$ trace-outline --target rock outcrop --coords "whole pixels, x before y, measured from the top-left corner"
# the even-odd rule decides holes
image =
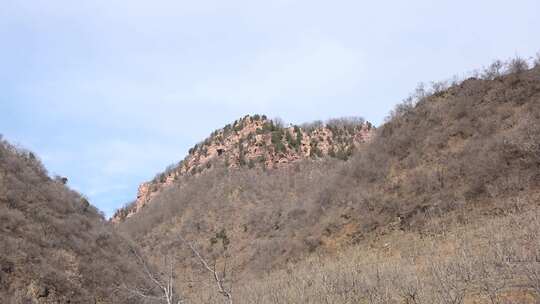
[[[194,176],[217,165],[222,165],[232,168],[256,168],[275,169],[303,159],[315,159],[325,157],[333,157],[345,160],[362,144],[369,141],[373,134],[374,128],[371,123],[367,122],[360,118],[344,118],[330,120],[326,123],[316,122],[300,126],[292,125],[285,127],[279,122],[269,119],[263,115],[248,115],[221,129],[215,131],[206,139],[189,150],[189,154],[180,162],[167,168],[164,172],[157,175],[152,181],[144,183],[139,186],[137,197],[134,202],[118,210],[112,218],[112,222],[118,223],[138,212],[148,204],[154,196],[167,186],[171,185],[184,176]]]

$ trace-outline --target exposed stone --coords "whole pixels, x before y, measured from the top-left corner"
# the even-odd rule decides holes
[[[254,167],[279,168],[303,159],[329,156],[335,156],[331,151],[337,151],[346,156],[352,150],[371,139],[374,129],[369,122],[352,126],[348,129],[342,129],[338,130],[340,134],[334,134],[331,127],[323,125],[314,129],[309,132],[299,127],[291,127],[279,128],[274,126],[272,121],[264,117],[257,119],[253,116],[245,116],[233,124],[215,132],[207,139],[190,150],[189,155],[174,168],[165,172],[151,182],[144,183],[139,186],[136,201],[127,209],[116,213],[111,221],[116,223],[130,217],[138,212],[148,204],[155,195],[165,188],[175,183],[179,177],[198,174],[212,167],[213,162],[222,162],[230,168],[237,168],[245,166]],[[280,140],[274,139],[282,135]]]

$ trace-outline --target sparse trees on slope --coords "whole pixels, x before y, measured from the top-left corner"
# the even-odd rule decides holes
[[[153,269],[141,252],[133,246],[129,248],[130,252],[135,258],[146,278],[147,282],[150,287],[131,286],[123,285],[122,288],[135,297],[145,300],[155,301],[159,301],[159,303],[174,304],[179,304],[184,303],[184,299],[175,291],[175,280],[176,276],[174,271],[175,267],[175,259],[168,256],[164,257],[164,262],[161,271]]]
[[[156,266],[150,264],[141,252],[132,245],[129,250],[136,260],[146,279],[147,286],[130,286],[123,284],[121,288],[133,296],[145,300],[154,301],[165,304],[179,304],[186,303],[186,298],[176,290],[176,284],[175,261],[178,259],[173,255],[164,255],[162,264]],[[217,264],[208,262],[194,245],[183,238],[179,235],[178,239],[189,248],[193,255],[203,268],[203,270],[209,274],[214,282],[217,291],[224,299],[227,304],[233,304],[232,285],[227,286],[226,278],[228,274],[226,263],[221,271],[217,270]]]
[[[232,288],[225,285],[225,278],[227,274],[226,269],[226,263],[223,270],[220,275],[220,273],[217,269],[216,264],[210,265],[207,261],[201,254],[194,246],[193,244],[184,241],[189,247],[194,255],[204,268],[212,277],[216,285],[218,291],[226,300],[227,304],[233,304]]]

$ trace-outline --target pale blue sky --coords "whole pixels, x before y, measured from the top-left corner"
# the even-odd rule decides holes
[[[164,0],[142,1],[94,0],[90,1],[46,0],[0,0],[0,131],[7,139],[37,152],[51,172],[67,176],[72,187],[80,191],[109,216],[117,207],[135,198],[137,186],[171,163],[181,160],[188,149],[215,129],[248,113],[261,113],[295,123],[346,115],[359,115],[379,125],[393,106],[408,95],[418,83],[444,79],[482,67],[497,58],[505,59],[516,55],[531,56],[540,50],[540,4],[539,0],[491,1],[331,1],[302,0],[256,1],[224,0],[172,1]]]

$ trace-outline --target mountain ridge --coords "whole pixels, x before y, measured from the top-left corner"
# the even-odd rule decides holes
[[[235,171],[221,165],[196,176],[184,176],[154,196],[151,203],[118,225],[119,229],[126,232],[157,262],[167,253],[175,255],[178,273],[198,280],[197,265],[189,263],[190,253],[183,251],[178,236],[191,242],[218,267],[225,267],[236,275],[229,283],[250,286],[239,291],[237,298],[241,303],[275,303],[275,292],[287,303],[304,302],[304,293],[291,296],[297,288],[304,291],[306,281],[317,275],[323,276],[318,287],[311,291],[309,303],[324,303],[330,296],[330,303],[371,303],[367,296],[390,296],[392,300],[384,303],[399,303],[409,301],[402,298],[391,267],[384,275],[388,278],[380,290],[371,290],[370,282],[378,282],[379,271],[366,276],[371,270],[366,266],[348,279],[351,286],[364,286],[342,291],[343,261],[338,261],[331,273],[299,274],[297,287],[288,287],[289,272],[294,273],[295,267],[309,256],[333,256],[355,245],[348,255],[357,251],[381,254],[382,262],[389,251],[408,258],[400,261],[403,270],[418,256],[415,247],[427,238],[429,242],[448,237],[451,229],[463,229],[484,220],[494,223],[530,209],[534,218],[540,190],[539,160],[540,78],[539,66],[529,69],[517,60],[506,71],[473,77],[428,91],[420,90],[397,106],[385,123],[378,127],[368,144],[360,146],[346,162],[331,157],[309,158],[278,170],[240,168]],[[429,283],[438,277],[452,278],[452,269],[445,269],[445,260],[464,269],[476,259],[486,259],[495,273],[499,273],[497,261],[475,250],[473,258],[464,260],[458,253],[439,256],[435,264],[422,264],[422,258],[400,276],[404,281],[421,275],[423,289],[430,298],[421,303],[447,303],[437,298],[446,284]],[[476,266],[471,270],[476,278],[474,284],[456,292],[471,292],[470,296],[476,299],[477,284],[490,284],[492,276],[484,277],[483,270]],[[513,277],[504,284],[514,284],[513,280],[527,280],[520,271],[505,268]],[[508,228],[502,236],[514,239],[510,232],[521,238],[518,230]],[[415,243],[405,246],[401,243],[404,235],[411,235]],[[275,281],[259,281],[277,271],[282,271]],[[197,291],[201,303],[213,302],[206,295]],[[461,240],[447,239],[449,245],[459,249]],[[529,291],[513,286],[514,290],[524,297]],[[251,287],[258,285],[262,288],[258,294],[251,294]],[[520,248],[505,240],[503,245],[509,248]],[[397,288],[391,295],[385,294],[386,288]],[[266,287],[269,283],[281,286],[272,290]],[[191,294],[190,286],[185,286],[184,294]],[[334,275],[336,280],[329,282],[325,278]],[[494,231],[484,231],[485,236],[492,236]],[[536,271],[533,263],[526,266]],[[516,258],[511,251],[507,258]],[[244,296],[255,296],[251,301]],[[380,262],[374,267],[385,266]]]
[[[504,73],[475,77],[429,92],[417,91],[418,98],[409,98],[397,106],[385,123],[376,129],[362,119],[350,118],[286,127],[278,120],[247,116],[213,133],[208,139],[195,146],[181,163],[171,166],[149,183],[148,203],[114,226],[80,194],[68,188],[66,178],[50,177],[35,154],[0,140],[0,297],[11,303],[171,303],[173,298],[185,299],[190,303],[223,303],[223,296],[233,303],[537,303],[540,298],[539,230],[540,212],[540,63],[532,68],[515,60]]]
[[[143,183],[138,187],[137,197],[135,201],[117,210],[110,220],[114,223],[119,223],[132,216],[146,206],[152,198],[164,188],[170,186],[183,176],[194,176],[212,168],[217,165],[221,165],[231,169],[244,167],[253,168],[276,169],[304,159],[316,159],[328,156],[344,160],[348,159],[359,146],[370,141],[376,128],[372,124],[359,117],[349,117],[330,119],[325,123],[318,121],[301,125],[290,125],[286,127],[280,119],[269,119],[264,115],[255,114],[245,116],[222,128],[212,132],[210,136],[190,149],[188,155],[177,164],[169,166],[165,171],[159,174],[151,181]]]
[[[0,303],[136,303],[123,288],[123,284],[144,286],[144,277],[137,272],[138,267],[129,254],[130,242],[117,233],[98,210],[82,195],[66,186],[67,179],[59,177],[51,178],[35,153],[11,145],[0,136]]]

